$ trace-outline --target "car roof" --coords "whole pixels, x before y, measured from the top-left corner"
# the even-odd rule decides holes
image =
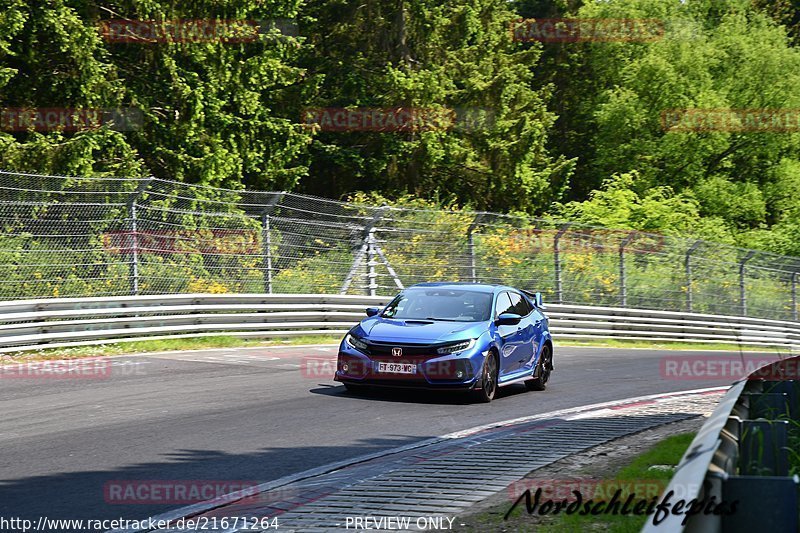
[[[519,290],[509,286],[494,284],[477,283],[467,282],[427,282],[425,283],[419,283],[407,288],[409,289],[437,287],[436,288],[469,289],[478,292],[493,292],[497,290],[513,290],[519,292]]]

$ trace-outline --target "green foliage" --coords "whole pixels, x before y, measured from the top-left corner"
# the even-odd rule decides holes
[[[325,132],[317,136],[311,147],[313,161],[309,175],[301,183],[308,192],[328,195],[331,183],[339,190],[380,191],[392,197],[437,194],[444,199],[457,199],[481,209],[540,211],[560,196],[573,164],[565,158],[551,156],[546,147],[547,133],[556,117],[545,108],[546,91],[531,88],[538,49],[520,50],[511,40],[508,28],[515,15],[506,2],[495,0],[441,1],[422,0],[408,3],[376,2],[343,6],[339,1],[310,2],[308,12],[316,19],[312,53],[306,60],[320,80],[314,100],[323,106],[382,107],[398,106],[421,109],[452,108],[475,120],[469,124],[457,118],[451,128],[401,132]]]
[[[55,0],[47,2],[0,1],[0,108],[132,109],[141,111],[141,123],[124,132],[105,127],[80,131],[0,131],[0,168],[70,175],[155,176],[233,189],[291,190],[341,199],[359,190],[407,205],[409,197],[425,198],[441,205],[538,215],[548,213],[591,224],[703,237],[790,254],[800,253],[800,132],[665,131],[664,114],[675,109],[800,109],[800,52],[797,47],[798,8],[790,1],[734,0],[639,0],[602,2],[521,0],[423,0],[344,2],[340,0],[254,0],[171,2],[163,0]],[[122,43],[105,40],[97,25],[110,19],[157,21],[194,20],[290,20],[297,24],[298,34],[271,29],[251,41]],[[650,41],[515,43],[508,26],[519,17],[644,18],[662,21],[664,36]],[[454,124],[400,131],[321,131],[302,123],[303,111],[311,107],[406,108],[434,111],[458,110]],[[179,223],[198,228],[205,224],[188,215]]]
[[[112,131],[107,127],[82,132],[18,132],[0,134],[0,167],[72,175],[112,174],[122,176],[154,175],[205,184],[290,189],[307,170],[303,152],[311,137],[296,121],[290,102],[298,97],[293,85],[302,81],[306,72],[295,65],[302,39],[284,38],[238,43],[199,42],[119,43],[104,41],[97,27],[101,20],[260,19],[294,16],[298,3],[241,1],[224,4],[212,1],[182,3],[129,0],[113,3],[58,0],[46,3],[6,0],[0,24],[0,54],[7,66],[0,71],[0,101],[5,108],[132,108],[142,111],[142,124],[131,131]]]
[[[639,174],[635,171],[627,174],[616,175],[604,183],[603,188],[592,192],[589,200],[555,205],[556,217],[566,220],[572,220],[596,226],[633,229],[642,231],[684,234],[696,232],[699,212],[698,202],[692,197],[684,194],[675,194],[671,188],[666,186],[648,189],[644,194],[640,195],[633,189]]]
[[[665,2],[661,0],[637,0],[629,2],[586,2],[575,14],[585,18],[654,18],[664,22],[664,37],[650,42],[592,42],[576,45],[577,56],[571,67],[576,72],[591,72],[591,78],[579,79],[555,98],[578,103],[569,111],[582,120],[571,120],[568,135],[584,141],[578,148],[564,142],[567,157],[576,149],[584,153],[575,172],[597,193],[579,185],[574,201],[558,212],[598,223],[736,239],[744,246],[751,245],[749,231],[776,225],[785,236],[792,233],[790,219],[800,199],[795,193],[800,134],[791,132],[665,131],[665,113],[675,109],[800,109],[800,51],[790,45],[785,30],[747,2]],[[757,241],[763,248],[784,252],[798,247],[786,246],[785,237],[772,244],[766,234]],[[608,176],[635,172],[636,180],[608,187]],[[658,216],[657,210],[675,211],[675,216]]]

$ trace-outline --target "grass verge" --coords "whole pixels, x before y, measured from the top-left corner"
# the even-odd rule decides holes
[[[215,348],[284,346],[314,344],[335,344],[341,340],[341,336],[317,335],[285,337],[278,337],[267,339],[250,339],[221,335],[217,336],[136,341],[64,348],[58,348],[0,354],[0,363],[6,362],[10,363],[28,361],[79,358],[170,351],[180,351]]]
[[[790,349],[786,347],[740,344],[725,344],[690,342],[665,342],[607,339],[585,340],[572,340],[568,339],[560,340],[556,336],[555,340],[558,347],[570,346],[575,347],[606,347],[655,349],[672,350],[706,350],[732,352],[751,351],[785,354],[790,353]]]
[[[609,501],[618,488],[622,490],[620,500],[624,503],[631,493],[635,494],[635,501],[650,500],[658,496],[673,474],[673,469],[694,438],[695,433],[682,433],[665,438],[643,453],[634,457],[605,480],[592,481],[587,478],[576,480],[573,475],[563,481],[563,486],[556,487],[561,481],[551,479],[538,481],[537,488],[537,478],[526,478],[524,486],[529,488],[533,495],[538,487],[548,491],[570,492],[574,488],[581,490],[584,501],[593,497],[594,502]],[[540,515],[538,507],[533,514],[528,514],[524,500],[504,519],[511,506],[511,502],[462,518],[461,522],[467,522],[469,531],[508,531],[523,532],[532,531],[550,533],[563,532],[608,531],[615,533],[638,532],[652,516],[603,514],[597,515],[563,514],[565,513]],[[546,502],[547,496],[542,496],[541,503]],[[562,498],[552,497],[556,502]]]

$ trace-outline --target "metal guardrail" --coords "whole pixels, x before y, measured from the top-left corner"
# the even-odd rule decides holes
[[[672,492],[672,506],[679,500],[699,502],[693,515],[680,512],[662,514],[658,524],[649,519],[642,533],[691,532],[800,531],[800,477],[791,473],[789,453],[798,454],[796,442],[800,421],[800,357],[793,357],[765,365],[731,387],[699,431],[678,465],[676,471],[659,502]]]
[[[19,300],[0,302],[0,353],[7,352],[151,339],[227,335],[246,337],[262,337],[318,334],[342,334],[363,317],[365,307],[386,305],[392,296],[371,296],[316,294],[170,294],[160,295]],[[567,305],[547,305],[551,330],[557,339],[599,339],[649,340],[662,342],[681,341],[777,346],[789,349],[800,345],[800,323],[741,317],[620,308]]]

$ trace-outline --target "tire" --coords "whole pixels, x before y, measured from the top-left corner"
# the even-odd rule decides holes
[[[546,390],[547,383],[549,379],[553,366],[552,365],[552,350],[550,345],[546,344],[543,348],[534,374],[534,378],[525,382],[527,389],[533,391],[542,391]]]
[[[498,368],[497,359],[493,352],[486,357],[482,368],[480,382],[481,388],[473,391],[474,395],[478,401],[485,403],[491,402],[494,398],[496,394],[497,388]]]

